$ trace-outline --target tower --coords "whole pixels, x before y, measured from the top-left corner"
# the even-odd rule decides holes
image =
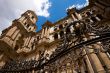
[[[23,14],[22,14],[20,18],[16,19],[12,22],[12,26],[11,26],[8,28],[2,31],[2,34],[0,38],[0,57],[2,54],[2,59],[4,57],[8,57],[4,59],[1,61],[5,61],[3,62],[8,61],[5,59],[11,60],[16,59],[17,56],[18,58],[18,53],[16,52],[24,43],[24,42],[23,38],[29,36],[27,35],[31,33],[35,33],[35,32],[37,28],[36,24],[37,18],[36,14],[32,11],[30,10],[27,11]]]

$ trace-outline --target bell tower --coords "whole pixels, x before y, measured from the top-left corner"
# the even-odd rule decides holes
[[[31,32],[35,32],[37,28],[36,25],[36,21],[38,20],[36,15],[33,11],[29,10],[27,11],[23,14],[21,16],[18,20],[27,31],[29,32],[33,31]]]
[[[26,11],[26,12],[22,14],[20,18],[16,19],[13,21],[11,26],[2,31],[2,33],[0,37],[0,55],[4,56],[2,57],[7,57],[8,61],[10,58],[10,60],[14,59],[18,57],[18,53],[16,52],[20,47],[21,49],[21,47],[24,43],[24,37],[28,37],[29,35],[30,34],[35,33],[37,28],[36,23],[38,19],[37,20],[37,16],[33,11],[30,10]],[[4,62],[7,60],[3,60]],[[2,55],[1,53],[2,51]],[[0,63],[1,65],[1,61]]]

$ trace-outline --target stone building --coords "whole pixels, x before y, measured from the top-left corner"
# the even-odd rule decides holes
[[[2,31],[2,35],[0,37],[0,73],[110,73],[110,22],[110,1],[108,0],[89,0],[89,5],[79,10],[75,8],[68,9],[67,12],[67,16],[54,23],[49,22],[51,21],[46,21],[43,25],[41,30],[37,32],[36,31],[37,27],[36,24],[37,20],[38,20],[36,15],[33,11],[29,10],[22,14],[20,18],[16,19],[13,21],[11,26]]]

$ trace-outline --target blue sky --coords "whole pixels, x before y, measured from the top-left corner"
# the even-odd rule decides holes
[[[25,11],[30,10],[34,11],[37,15],[38,16],[38,20],[37,24],[38,28],[37,30],[38,32],[41,28],[42,24],[43,24],[47,21],[45,20],[48,20],[54,23],[56,21],[66,16],[66,9],[69,7],[74,7],[81,8],[87,5],[88,4],[88,0],[0,0],[0,11],[1,9],[0,14],[0,34],[3,32],[1,31],[7,28],[12,25],[12,21],[15,19],[19,18]]]
[[[58,20],[66,16],[66,9],[69,7],[73,6],[73,5],[77,7],[78,8],[81,8],[86,5],[84,4],[87,4],[87,0],[50,0],[51,4],[51,6],[48,10],[48,11],[50,15],[48,17],[38,16],[38,20],[37,24],[38,28],[37,30],[38,32],[41,28],[42,24],[46,22],[46,20],[48,20],[52,22],[53,23]],[[78,7],[78,6],[79,6],[80,7]]]

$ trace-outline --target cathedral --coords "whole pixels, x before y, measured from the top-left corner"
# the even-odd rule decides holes
[[[37,16],[34,11],[28,10],[24,13],[22,14],[20,18],[13,20],[11,26],[2,31],[2,33],[0,37],[0,73],[110,73],[110,22],[110,0],[89,0],[89,5],[81,9],[71,8],[67,9],[67,16],[59,20],[54,23],[47,21],[42,25],[42,29],[40,31],[36,32],[37,28],[36,23],[38,19]]]

